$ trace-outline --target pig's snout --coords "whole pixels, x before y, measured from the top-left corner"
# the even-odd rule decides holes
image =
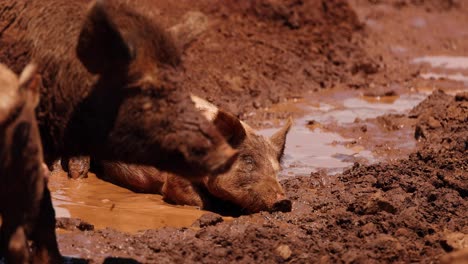
[[[291,200],[287,199],[286,199],[284,195],[278,194],[277,196],[277,200],[273,205],[271,211],[274,212],[280,211],[281,212],[290,212],[292,209],[292,204]]]

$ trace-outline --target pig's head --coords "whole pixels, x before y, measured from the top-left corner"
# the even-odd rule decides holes
[[[214,123],[225,137],[233,148],[238,150],[239,156],[232,166],[230,170],[215,177],[208,177],[204,178],[203,185],[207,188],[208,192],[216,197],[230,202],[240,207],[244,210],[251,213],[262,211],[291,211],[291,201],[286,199],[284,191],[278,181],[277,176],[281,168],[280,163],[285,148],[286,136],[291,126],[292,121],[289,119],[286,125],[269,138],[256,134],[254,130],[234,116],[217,108],[204,100],[194,96],[191,96],[197,107],[202,110],[206,117]]]
[[[23,71],[18,79],[16,75],[3,65],[0,65],[0,170],[7,175],[14,175],[15,179],[37,179],[41,176],[46,176],[43,165],[42,148],[35,113],[35,109],[39,102],[39,77],[36,73],[36,67],[30,63]],[[40,192],[43,185],[39,185],[37,191]]]
[[[182,70],[176,69],[180,61],[179,53],[171,37],[157,25],[151,16],[136,12],[129,5],[130,1],[99,0],[92,3],[80,33],[77,46],[77,56],[89,72],[96,75],[98,79],[92,93],[79,111],[89,111],[96,117],[87,124],[93,134],[89,138],[94,138],[92,154],[100,158],[154,166],[160,169],[177,173],[187,178],[226,171],[236,158],[236,152],[231,148],[213,125],[197,111],[186,90],[183,86],[178,76]]]

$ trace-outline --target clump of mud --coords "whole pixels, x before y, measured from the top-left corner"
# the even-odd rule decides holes
[[[367,262],[373,260],[379,262],[425,262],[436,260],[450,252],[457,252],[462,249],[468,233],[468,220],[465,215],[468,210],[468,155],[468,102],[466,94],[451,96],[437,92],[411,111],[407,118],[416,120],[417,125],[424,128],[425,138],[421,138],[418,149],[407,158],[396,162],[364,166],[357,163],[350,169],[334,177],[315,172],[309,177],[300,177],[288,179],[283,182],[287,194],[294,202],[292,213],[262,213],[240,217],[232,221],[219,222],[199,229],[184,229],[164,228],[157,230],[149,230],[132,236],[111,230],[88,231],[79,236],[75,234],[65,234],[60,236],[62,251],[87,257],[98,261],[109,255],[134,258],[141,261],[176,262],[182,261],[186,263],[199,262],[209,263],[233,261],[264,263],[291,261],[296,262],[307,262],[312,260],[335,263],[344,262]],[[101,250],[97,253],[85,245],[90,245]],[[434,120],[442,124],[436,126]]]

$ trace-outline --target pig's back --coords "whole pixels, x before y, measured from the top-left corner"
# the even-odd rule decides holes
[[[129,189],[136,192],[145,193],[161,194],[163,186],[166,180],[166,174],[153,167],[140,165],[122,163],[120,162],[100,161],[98,167],[98,176],[103,179],[125,188]]]
[[[74,60],[76,43],[89,1],[47,0],[17,0],[13,1],[9,0],[0,0],[0,37],[2,44],[6,44],[8,49],[14,49],[23,48],[22,52],[10,51],[9,55],[21,55],[26,56],[34,57],[38,59],[48,58],[47,64],[55,61]],[[20,65],[16,64],[13,57],[9,56],[8,61],[15,68],[23,69]],[[4,45],[1,50],[5,50]]]
[[[82,24],[90,1],[80,0],[71,1],[67,0],[0,0],[0,44],[2,48],[0,52],[0,60],[10,67],[17,73],[31,60],[35,61],[39,66],[39,71],[42,77],[41,100],[37,111],[39,124],[44,144],[46,156],[54,157],[60,151],[65,129],[69,122],[72,114],[76,107],[88,94],[94,80],[77,58],[75,49]]]

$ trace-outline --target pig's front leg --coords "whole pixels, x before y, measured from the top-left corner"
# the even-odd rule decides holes
[[[200,187],[197,183],[193,183],[179,176],[170,173],[166,173],[165,181],[162,190],[162,194],[165,200],[172,203],[180,205],[185,205],[196,206],[202,209],[205,209],[209,207],[209,199],[203,192]]]

